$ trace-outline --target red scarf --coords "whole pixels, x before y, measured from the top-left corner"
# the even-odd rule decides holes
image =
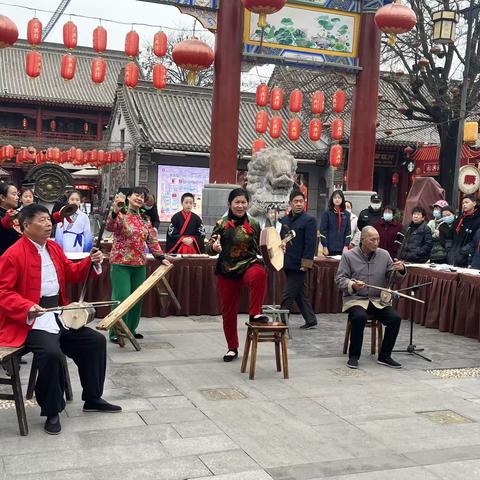
[[[475,209],[470,213],[463,213],[456,228],[456,234],[458,235],[463,224],[464,218],[466,217],[473,216],[476,211],[476,209]]]
[[[337,223],[337,232],[339,232],[342,224],[342,212],[340,208],[338,207],[334,207],[334,212],[337,213],[338,220]]]

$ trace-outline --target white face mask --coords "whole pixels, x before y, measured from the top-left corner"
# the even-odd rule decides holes
[[[370,207],[374,210],[378,211],[381,207],[381,203],[372,203],[374,202],[370,203]]]

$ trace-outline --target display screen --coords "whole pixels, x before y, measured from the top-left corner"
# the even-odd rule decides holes
[[[159,165],[158,171],[157,203],[160,221],[169,222],[173,214],[182,209],[181,204],[181,198],[184,193],[188,192],[193,194],[195,198],[195,202],[193,211],[199,215],[202,213],[202,190],[205,184],[209,183],[209,169],[200,167],[190,167]]]

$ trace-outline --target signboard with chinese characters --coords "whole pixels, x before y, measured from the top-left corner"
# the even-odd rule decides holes
[[[355,69],[358,63],[357,59],[358,41],[360,18],[360,2],[356,1],[308,0],[290,0],[280,12],[267,16],[267,25],[263,32],[257,25],[258,15],[245,10],[244,33],[244,52],[243,57],[245,61],[277,63],[314,68],[322,64],[334,64],[339,67]]]
[[[415,174],[419,176],[438,176],[440,172],[440,167],[438,162],[424,162],[426,163],[417,162],[418,165],[415,170]]]
[[[393,167],[397,166],[398,158],[398,152],[376,152],[375,154],[374,163],[375,167]]]

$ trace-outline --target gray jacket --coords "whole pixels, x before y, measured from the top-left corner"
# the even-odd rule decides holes
[[[356,291],[352,288],[353,279],[380,287],[387,287],[389,280],[397,281],[403,279],[406,273],[395,272],[393,266],[393,262],[388,251],[379,248],[368,257],[362,251],[360,247],[356,247],[342,255],[335,279],[337,286],[343,291],[343,310],[344,312],[353,306],[361,306],[366,309],[370,301],[378,308],[383,308],[390,303],[381,300],[381,291],[366,287],[362,290]]]

